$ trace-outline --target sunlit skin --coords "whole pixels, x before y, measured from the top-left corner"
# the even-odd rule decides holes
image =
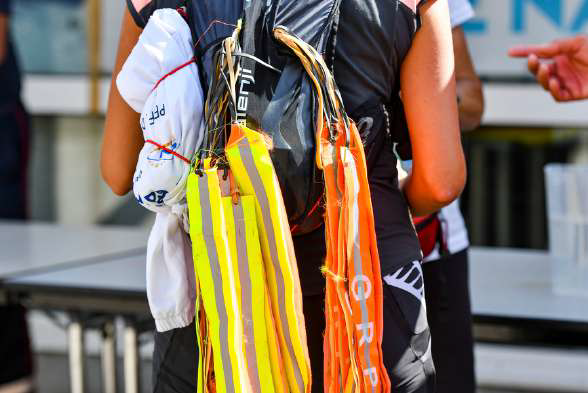
[[[124,195],[131,189],[133,176],[139,153],[144,143],[143,136],[139,124],[140,115],[136,112],[123,100],[116,86],[115,79],[131,51],[136,44],[141,31],[135,24],[129,11],[125,8],[115,65],[111,84],[101,152],[101,171],[104,179],[116,195]]]
[[[450,25],[447,1],[426,2],[421,9],[422,26],[415,36],[413,43],[402,65],[401,72],[401,90],[411,139],[413,163],[411,173],[402,181],[402,187],[413,213],[417,215],[424,215],[438,210],[458,197],[464,187],[466,176],[466,167],[461,142],[457,106],[452,34]]]
[[[563,102],[579,100],[588,98],[588,36],[580,35],[575,37],[557,40],[547,44],[515,47],[510,49],[508,53],[512,57],[526,57],[529,71],[533,74],[541,86],[552,95],[556,101]]]

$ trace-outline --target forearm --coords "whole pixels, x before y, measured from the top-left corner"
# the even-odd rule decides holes
[[[414,179],[412,175],[412,165],[408,168],[404,168],[402,164],[398,162],[397,166],[399,187],[408,201],[412,213],[416,216],[422,216],[436,211],[446,205],[435,198],[429,197],[431,194],[427,188],[419,185],[419,179]]]
[[[461,131],[470,131],[478,127],[480,123],[484,109],[484,100],[481,82],[476,72],[469,52],[465,35],[461,27],[457,27],[452,30],[454,60],[455,58],[455,73],[458,102],[459,120]]]
[[[403,189],[413,212],[419,215],[434,211],[451,202],[460,194],[465,182],[465,163],[462,151],[457,109],[453,51],[447,3],[443,1],[427,2],[421,11],[423,23],[413,42],[410,50],[402,65],[401,74],[401,86],[406,117],[411,141],[413,162],[412,173],[405,181]]]
[[[411,170],[405,178],[398,183],[407,201],[413,215],[418,216],[426,215],[437,211],[446,206],[457,198],[462,189],[460,188],[459,192],[453,191],[449,188],[445,188],[435,194],[431,193],[430,185],[423,181],[423,176],[415,176]]]
[[[119,93],[113,78],[110,90],[108,111],[105,123],[101,154],[101,170],[104,180],[117,195],[124,195],[131,189],[133,176],[139,153],[144,143],[143,137],[139,124],[139,115],[126,105]]]
[[[101,155],[101,170],[103,178],[115,193],[119,195],[124,195],[131,189],[133,176],[139,153],[144,143],[143,136],[139,124],[140,115],[127,105],[118,91],[115,81],[117,75],[137,41],[140,31],[135,25],[128,11],[126,9],[123,23],[115,67],[113,72],[105,124]]]
[[[474,80],[458,80],[457,83],[458,107],[460,127],[462,131],[471,131],[477,128],[480,124],[484,109],[484,101],[482,93],[482,86],[479,80],[477,78]]]

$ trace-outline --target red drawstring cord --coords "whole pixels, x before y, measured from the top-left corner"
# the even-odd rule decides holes
[[[162,81],[171,75],[185,67],[195,62],[196,60],[197,59],[193,58],[187,62],[183,64],[182,64],[169,72],[159,79],[155,85],[152,89],[152,91],[155,90]]]
[[[160,149],[166,151],[166,152],[175,156],[179,158],[185,162],[190,165],[191,161],[185,157],[174,151],[162,145],[161,145],[154,141],[149,139],[144,142],[152,144],[156,146]]]
[[[318,200],[315,204],[311,209],[307,215],[307,217],[313,214],[315,210],[319,207],[322,200],[322,197],[318,199]],[[291,228],[291,233],[293,233],[298,229],[299,225],[297,224],[298,225],[293,225],[295,226]]]
[[[216,19],[212,21],[211,22],[207,28],[200,36],[197,41],[194,45],[194,49],[198,46],[200,42],[203,38],[213,26],[213,25],[218,23],[219,24],[232,27],[236,27],[238,26],[230,23],[229,23]]]

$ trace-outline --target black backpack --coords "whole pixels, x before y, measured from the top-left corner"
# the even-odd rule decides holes
[[[245,6],[238,38],[239,47],[229,55],[221,44],[214,48],[209,70],[203,71],[209,75],[207,106],[216,108],[226,104],[227,74],[219,71],[219,64],[225,62],[228,55],[239,64],[239,72],[234,89],[236,95],[235,102],[224,109],[208,111],[209,137],[215,141],[204,146],[205,153],[210,155],[210,147],[219,148],[219,140],[227,137],[226,125],[235,120],[264,134],[268,142],[271,157],[280,185],[292,233],[296,235],[309,233],[323,224],[323,177],[315,162],[316,95],[314,87],[300,61],[289,48],[279,42],[274,36],[274,28],[280,27],[314,47],[320,53],[329,54],[333,49],[340,0],[250,0]]]
[[[244,53],[253,55],[256,59],[249,57],[241,57],[241,76],[238,82],[237,118],[253,129],[260,129],[270,137],[272,148],[270,152],[280,185],[293,235],[309,233],[323,224],[323,176],[315,163],[315,90],[299,59],[273,36],[273,29],[279,26],[306,42],[328,58],[332,58],[340,0],[282,0],[276,1],[252,0],[244,13],[244,26],[241,38],[241,48]]]
[[[315,90],[299,59],[273,36],[273,29],[279,26],[306,42],[323,55],[328,65],[332,67],[335,54],[336,34],[339,18],[340,0],[154,0],[155,5],[151,11],[167,3],[177,2],[178,7],[183,5],[193,34],[196,57],[205,94],[212,88],[222,86],[222,81],[216,80],[214,66],[224,39],[232,34],[239,20],[243,21],[239,38],[240,47],[236,57],[240,63],[241,71],[236,85],[237,95],[235,107],[231,116],[251,128],[265,133],[270,141],[270,153],[282,192],[293,235],[306,234],[318,228],[323,222],[323,177],[315,162],[315,123],[316,101]],[[402,105],[399,99],[389,107],[378,102],[367,103],[349,116],[357,121],[366,149],[368,173],[382,149],[398,138],[390,135],[390,130],[407,130],[404,126]],[[366,116],[374,120],[370,128],[377,131],[384,129],[388,132],[363,132],[361,119]],[[232,119],[224,119],[225,124]]]

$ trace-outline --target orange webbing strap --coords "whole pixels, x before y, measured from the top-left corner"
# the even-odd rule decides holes
[[[325,183],[327,256],[324,269],[327,280],[325,306],[327,325],[325,335],[325,393],[387,393],[390,389],[390,383],[383,361],[381,348],[383,327],[382,316],[383,311],[382,286],[373,215],[363,147],[355,126],[345,113],[334,80],[320,55],[309,45],[281,29],[276,29],[273,34],[298,56],[316,90],[318,105],[316,130],[317,138],[317,165],[323,169]],[[331,117],[338,121],[329,121]]]
[[[214,382],[214,370],[212,352],[212,342],[209,338],[209,330],[208,321],[205,314],[199,285],[197,284],[196,304],[195,315],[195,327],[199,351],[197,380],[198,392],[207,393],[216,393],[216,388]]]
[[[361,324],[356,324],[355,334],[357,342],[357,346],[360,351],[358,358],[366,387],[382,385],[385,389],[389,389],[390,383],[384,366],[381,347],[383,328],[383,303],[381,273],[375,233],[375,229],[363,147],[354,123],[350,123],[350,147],[341,149],[341,159],[344,165],[348,215],[349,219],[347,251],[348,269],[348,275],[350,282],[350,303],[354,315],[361,315]]]

